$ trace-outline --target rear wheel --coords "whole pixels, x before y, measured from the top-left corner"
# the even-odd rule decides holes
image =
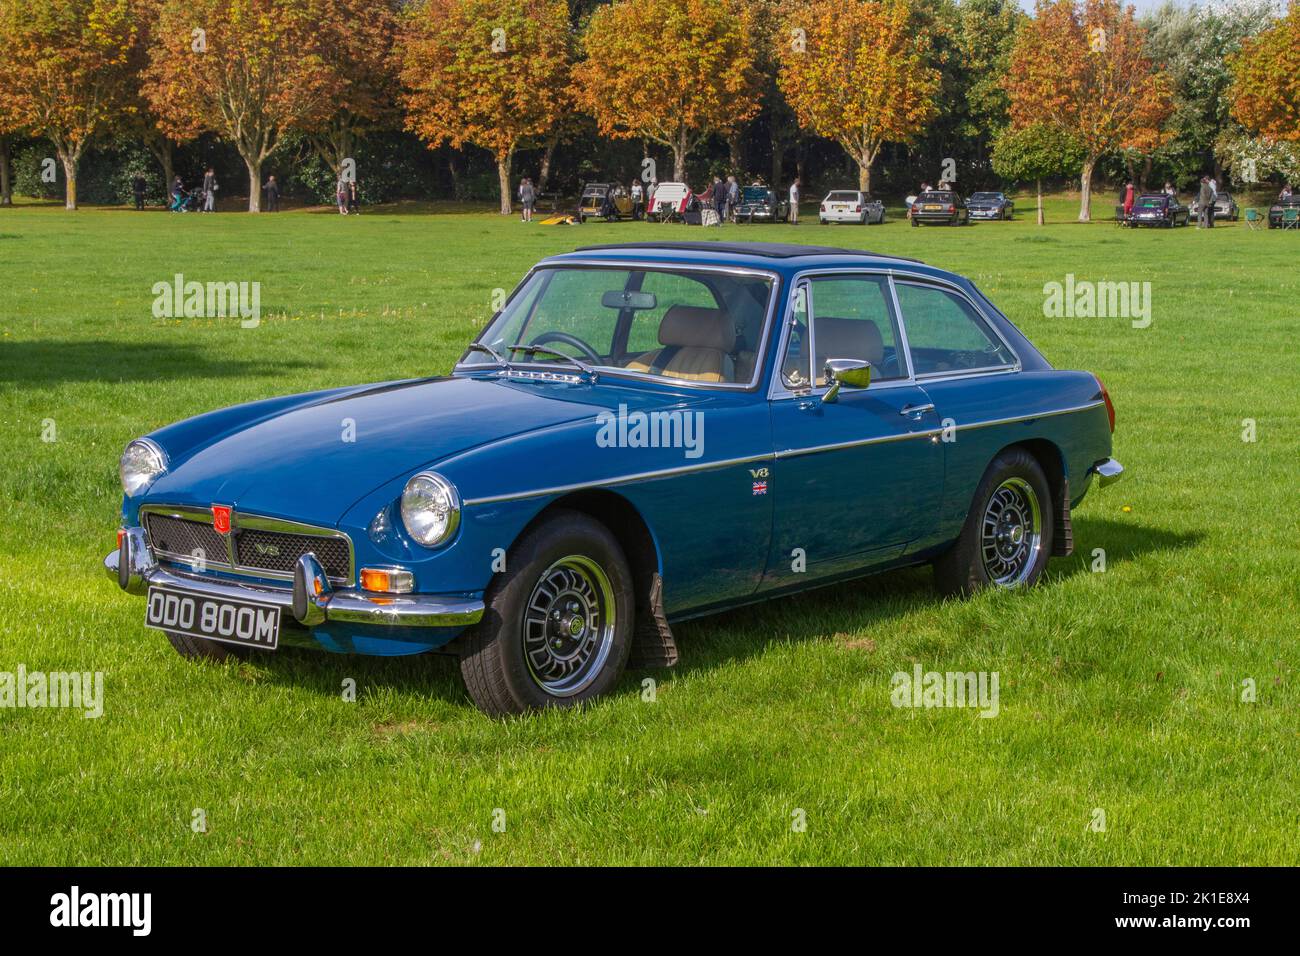
[[[934,561],[935,583],[940,593],[951,596],[969,596],[989,586],[1012,588],[1032,586],[1042,577],[1052,549],[1053,507],[1047,480],[1037,460],[1026,450],[1014,447],[999,454],[987,469],[977,489],[960,536],[950,549]]]
[[[562,510],[517,541],[507,556],[507,568],[489,588],[483,620],[464,638],[459,661],[466,687],[475,704],[490,716],[503,716],[551,706],[572,706],[605,693],[614,686],[622,672],[631,647],[634,607],[631,572],[614,536],[604,525],[581,513]]]
[[[166,635],[173,648],[183,657],[193,660],[204,660],[221,663],[231,660],[245,660],[251,655],[249,649],[229,644],[167,631]]]

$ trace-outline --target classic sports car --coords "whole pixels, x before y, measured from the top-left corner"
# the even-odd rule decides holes
[[[579,219],[584,222],[590,217],[602,217],[609,221],[617,221],[621,218],[633,218],[633,203],[628,189],[620,184],[590,183],[583,188],[579,206]]]
[[[971,219],[1010,220],[1014,215],[1014,203],[1003,192],[975,192],[966,200]]]
[[[1213,204],[1214,216],[1216,220],[1237,221],[1239,213],[1238,204],[1230,193],[1220,191],[1217,195]],[[1200,210],[1199,199],[1194,199],[1190,206],[1190,217],[1199,220]]]
[[[734,211],[735,222],[768,221],[766,222],[787,221],[789,216],[788,201],[779,198],[775,192],[768,187],[760,185],[742,186],[740,201]]]
[[[852,190],[837,190],[829,192],[819,206],[819,222],[824,225],[830,223],[852,223],[865,225],[870,223],[883,224],[885,216],[885,210],[883,202],[873,199],[869,194]]]
[[[1129,217],[1129,224],[1133,226],[1142,226],[1147,225],[1168,227],[1189,225],[1189,209],[1180,202],[1177,197],[1162,193],[1141,195],[1135,201]]]
[[[1268,228],[1297,228],[1299,224],[1296,217],[1300,210],[1300,193],[1286,196],[1280,196],[1270,207],[1268,213]],[[1292,210],[1292,219],[1288,221],[1287,216],[1288,210]]]
[[[914,227],[923,223],[931,223],[953,225],[967,225],[970,221],[970,213],[965,203],[957,193],[949,191],[928,191],[917,196],[911,207],[911,222]]]
[[[125,494],[117,547],[103,562],[122,589],[145,596],[145,621],[186,657],[216,659],[295,644],[370,655],[456,652],[470,697],[490,715],[579,702],[613,689],[626,664],[669,666],[677,660],[674,623],[735,606],[885,569],[930,563],[945,595],[1033,585],[1052,557],[1072,551],[1071,513],[1094,482],[1105,485],[1123,473],[1110,454],[1115,411],[1105,388],[1090,372],[1056,370],[968,279],[911,260],[818,246],[680,241],[590,247],[537,264],[447,376],[339,388],[236,406],[167,426],[128,444],[119,466]]]

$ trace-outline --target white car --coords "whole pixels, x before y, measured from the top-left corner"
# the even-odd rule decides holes
[[[831,192],[822,200],[819,210],[819,222],[824,225],[829,223],[880,224],[884,222],[885,213],[883,203],[860,191],[836,190]]]

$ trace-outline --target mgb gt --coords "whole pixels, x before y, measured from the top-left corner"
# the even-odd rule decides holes
[[[436,651],[456,653],[470,697],[489,715],[582,702],[612,690],[626,666],[669,666],[679,657],[673,627],[690,618],[886,569],[929,563],[943,595],[1034,585],[1051,557],[1072,552],[1071,514],[1091,485],[1116,481],[1123,471],[1110,454],[1115,412],[1103,384],[1089,372],[1056,370],[969,280],[911,260],[818,246],[666,242],[591,247],[546,259],[533,268],[448,375],[343,388],[243,404],[170,425],[129,443],[119,463],[125,497],[117,545],[104,564],[123,590],[145,596],[145,620],[186,657],[218,660],[298,644],[344,653],[399,655]],[[355,422],[356,441],[339,440],[344,421]]]

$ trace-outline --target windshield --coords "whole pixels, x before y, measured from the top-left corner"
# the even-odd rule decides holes
[[[613,268],[590,266],[557,266],[538,269],[523,283],[477,341],[518,370],[532,365],[580,368],[562,355],[597,370],[644,375],[703,384],[753,384],[772,287],[770,276],[669,269]],[[467,350],[457,367],[479,370],[502,366],[500,360],[482,349]]]
[[[1002,195],[998,193],[988,192],[978,192],[973,194],[970,198],[973,201],[999,201],[1002,199]]]
[[[770,191],[765,187],[750,186],[742,188],[742,197],[744,202],[751,203],[767,202],[770,197]]]

